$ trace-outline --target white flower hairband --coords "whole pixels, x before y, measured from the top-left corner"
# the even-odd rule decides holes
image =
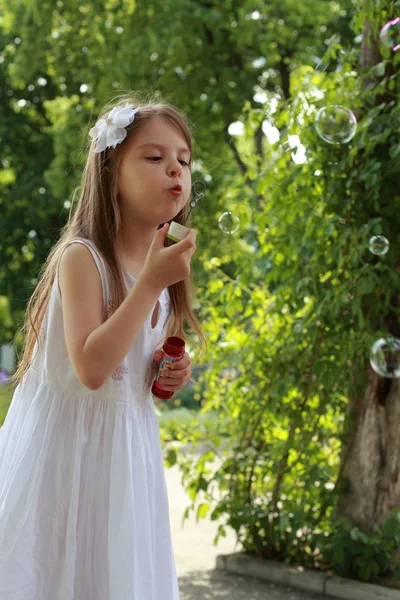
[[[95,142],[94,152],[99,153],[110,147],[114,148],[126,138],[127,134],[126,127],[134,121],[135,115],[139,108],[134,108],[131,104],[127,103],[124,107],[114,107],[107,117],[98,120],[94,127],[89,130],[89,135]]]

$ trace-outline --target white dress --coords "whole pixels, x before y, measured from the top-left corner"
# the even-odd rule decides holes
[[[160,310],[157,323],[153,329],[150,314],[123,362],[100,389],[93,391],[82,385],[76,376],[68,355],[64,336],[62,306],[57,272],[41,333],[44,345],[31,364],[21,383],[17,386],[0,434],[0,600],[180,600],[171,539],[168,500],[158,423],[150,390],[155,373],[150,371],[154,350],[162,345],[170,314],[170,302],[167,288],[160,295]],[[79,238],[90,250],[101,275],[104,301],[111,310],[108,279],[102,257],[92,242]],[[126,272],[126,284],[129,289],[136,281]]]

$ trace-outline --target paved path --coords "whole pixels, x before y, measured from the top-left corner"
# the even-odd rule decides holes
[[[235,545],[236,540],[233,532],[227,532],[227,538],[221,538],[216,548],[212,543],[216,533],[218,525],[208,519],[201,519],[197,525],[194,515],[185,521],[182,529],[182,515],[190,502],[181,484],[181,475],[178,467],[174,466],[165,470],[168,489],[172,535],[176,565],[180,584],[181,600],[326,600],[324,596],[302,592],[250,578],[229,574],[215,569],[216,559],[217,554],[228,554],[239,550]]]

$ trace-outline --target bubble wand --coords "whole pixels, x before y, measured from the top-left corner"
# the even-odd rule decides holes
[[[192,185],[192,190],[193,198],[190,202],[190,208],[187,216],[183,223],[186,223],[193,210],[198,206],[206,194],[206,187],[204,183],[199,180],[195,180]],[[181,224],[173,221],[170,224],[166,237],[170,239],[175,242],[179,242],[181,240],[186,236],[190,229]]]

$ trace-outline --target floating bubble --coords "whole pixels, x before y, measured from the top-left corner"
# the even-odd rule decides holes
[[[196,199],[199,200],[203,198],[205,196],[206,192],[206,188],[205,184],[201,181],[197,180],[193,182],[192,187],[192,192]]]
[[[331,63],[332,62],[324,58],[322,58],[315,67],[315,71],[320,72],[325,72],[330,65]]]
[[[197,180],[192,183],[192,187],[191,189],[193,197],[189,203],[190,208],[186,218],[186,222],[192,212],[200,203],[206,194],[206,186],[201,180]]]
[[[383,26],[380,32],[380,39],[383,44],[394,51],[400,50],[400,17],[393,20],[389,21],[386,25]]]
[[[315,67],[315,71],[318,72],[325,72],[331,65],[337,69],[340,64],[338,61],[341,57],[345,55],[345,51],[343,50],[339,50],[337,54],[337,61],[332,58],[333,57],[329,58],[326,56],[322,57],[316,65]]]
[[[230,234],[234,234],[238,230],[240,225],[240,221],[238,217],[234,213],[230,212],[225,212],[220,216],[218,220],[219,228],[225,233]]]
[[[318,110],[315,119],[315,127],[317,132],[321,139],[331,144],[343,144],[349,142],[355,135],[357,127],[357,119],[351,110],[343,106],[337,105],[330,105],[332,106],[323,107]]]
[[[386,237],[379,235],[377,235],[370,238],[369,243],[369,250],[374,254],[378,256],[383,256],[388,252],[390,244]]]
[[[387,338],[382,338],[376,341],[373,345],[370,354],[370,363],[374,371],[379,375],[386,378],[400,378],[400,340],[393,337],[389,337]]]

